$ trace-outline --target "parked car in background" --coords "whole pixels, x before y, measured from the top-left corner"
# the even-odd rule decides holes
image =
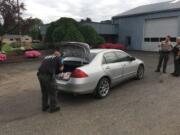
[[[32,40],[32,43],[40,43],[42,41],[38,40]]]
[[[41,56],[41,53],[39,51],[35,50],[30,50],[32,51],[26,51],[25,53],[25,57],[28,58],[37,58]]]
[[[85,94],[92,93],[96,95],[97,97],[101,98],[105,97],[109,94],[111,87],[116,85],[123,81],[131,78],[142,79],[144,75],[144,62],[130,55],[123,51],[115,49],[94,49],[90,50],[88,44],[72,42],[70,43],[65,43],[64,45],[60,45],[64,55],[64,69],[63,73],[57,76],[56,82],[58,90],[65,92],[81,94]]]
[[[8,57],[4,54],[0,53],[0,62],[2,62],[6,60],[7,58]]]
[[[103,43],[105,44],[101,44],[99,47],[99,48],[106,49],[116,49],[125,50],[125,46],[122,44],[116,43],[118,44],[108,43]]]

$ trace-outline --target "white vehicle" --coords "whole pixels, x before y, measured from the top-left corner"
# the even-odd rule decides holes
[[[143,61],[140,60],[134,57],[133,57],[125,52],[120,50],[110,49],[94,49],[90,50],[87,44],[82,43],[70,42],[71,43],[66,43],[63,47],[64,57],[65,55],[64,62],[64,72],[67,76],[65,78],[61,77],[56,79],[57,86],[58,90],[65,92],[81,94],[85,94],[90,93],[95,94],[97,97],[102,98],[107,96],[110,91],[111,87],[116,85],[123,81],[131,78],[142,79],[144,76],[144,65]],[[70,52],[72,53],[67,53]]]

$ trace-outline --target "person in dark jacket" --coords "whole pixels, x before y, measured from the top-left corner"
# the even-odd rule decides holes
[[[174,56],[174,73],[173,71],[172,75],[177,77],[180,76],[180,37],[178,37],[176,41],[177,43],[177,45],[173,48],[172,52],[173,50]]]
[[[159,60],[157,68],[155,71],[156,72],[160,72],[162,64],[163,62],[163,73],[166,73],[166,69],[169,58],[169,55],[172,49],[173,48],[170,40],[172,38],[169,36],[167,36],[164,42],[163,40],[159,46],[160,47],[159,56]]]
[[[55,83],[55,76],[61,72],[62,72],[63,68],[61,53],[59,49],[57,49],[53,52],[55,53],[51,56],[49,56],[45,57],[40,66],[37,74],[40,84],[42,95],[42,111],[47,111],[49,108],[49,112],[52,113],[60,110],[60,107],[57,106],[57,91]]]

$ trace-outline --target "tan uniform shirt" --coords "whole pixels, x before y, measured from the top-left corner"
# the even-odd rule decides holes
[[[163,41],[162,41],[160,45],[160,51],[165,52],[170,52],[172,49],[172,45],[170,41],[169,42]]]

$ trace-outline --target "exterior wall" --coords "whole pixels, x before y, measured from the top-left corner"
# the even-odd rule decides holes
[[[21,36],[17,35],[18,36],[14,35],[15,36],[12,35],[8,36],[10,35],[6,35],[2,37],[2,43],[9,43],[7,44],[16,43],[18,38],[19,40],[20,38],[21,42],[26,43],[32,43],[32,38],[30,36],[26,36],[25,34],[25,36]]]
[[[32,37],[28,36],[22,36],[21,41],[21,42],[28,43],[32,43]]]
[[[117,35],[118,33],[118,25],[112,24],[101,23],[89,22],[90,23],[86,22],[81,24],[86,25],[87,25],[91,26],[95,29],[98,34],[107,35]]]
[[[125,38],[131,37],[131,42],[130,49],[136,50],[140,50],[141,48],[141,44],[139,44],[143,41],[141,40],[143,39],[139,38],[143,36],[143,32],[142,28],[144,21],[140,18],[142,17],[132,17],[130,18],[126,18],[120,19],[118,20],[119,26],[119,31],[118,35],[119,37],[118,42],[123,44],[127,46],[127,39]]]
[[[8,38],[2,38],[2,43],[5,43],[10,44],[15,42],[13,41],[12,41]]]
[[[145,20],[148,19],[162,18],[173,17],[178,17],[179,20],[178,29],[179,27],[178,34],[180,37],[180,11],[167,11],[169,12],[158,13],[143,15],[139,16],[135,16],[127,17],[117,18],[113,20],[114,23],[118,23],[119,25],[119,33],[118,31],[119,38],[118,40],[119,42],[124,44],[127,45],[127,41],[126,37],[128,36],[131,37],[131,44],[130,49],[137,50],[142,50],[142,45],[144,41],[144,28]]]

